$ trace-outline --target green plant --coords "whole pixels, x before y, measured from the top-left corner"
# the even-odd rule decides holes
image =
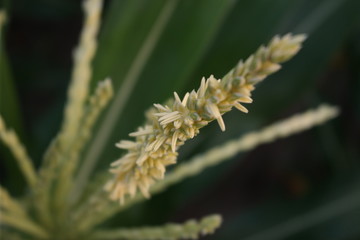
[[[175,93],[175,99],[166,106],[156,105],[157,110],[150,110],[149,119],[151,124],[133,134],[144,150],[150,152],[147,157],[142,156],[135,142],[120,142],[118,147],[128,149],[132,157],[129,161],[131,172],[128,176],[124,176],[124,159],[115,164],[115,182],[108,184],[114,198],[123,201],[122,205],[111,203],[104,199],[102,188],[98,186],[84,198],[71,196],[71,182],[76,174],[77,166],[80,162],[80,153],[90,135],[91,129],[97,117],[112,95],[112,88],[109,80],[101,82],[92,97],[88,97],[88,84],[91,74],[90,63],[95,52],[96,43],[95,38],[98,26],[98,20],[101,1],[88,1],[86,6],[87,20],[76,56],[72,84],[69,90],[69,99],[65,112],[65,119],[60,132],[50,146],[44,158],[44,163],[37,175],[30,161],[14,133],[7,130],[4,123],[0,121],[1,138],[17,157],[30,186],[31,192],[25,199],[23,204],[9,196],[6,190],[2,188],[2,223],[38,238],[54,238],[67,239],[85,237],[100,239],[115,239],[119,238],[144,239],[195,237],[200,233],[209,233],[219,226],[221,221],[218,216],[207,217],[199,222],[190,221],[182,225],[169,225],[159,228],[138,229],[98,230],[94,227],[108,217],[142,199],[141,195],[136,195],[136,189],[140,188],[144,196],[148,196],[148,190],[154,178],[163,178],[165,170],[164,166],[175,162],[176,150],[186,139],[191,138],[198,133],[198,129],[213,120],[217,120],[222,130],[226,129],[221,115],[235,106],[242,111],[247,111],[239,102],[251,103],[250,94],[254,84],[260,81],[267,75],[279,69],[279,63],[291,57],[299,50],[303,37],[287,35],[282,38],[276,37],[267,48],[260,48],[256,53],[227,74],[220,83],[211,76],[207,82],[203,81],[198,91],[186,95],[182,101]],[[318,111],[309,113],[278,125],[268,128],[261,132],[248,135],[237,144],[230,143],[216,150],[211,150],[210,154],[195,159],[174,169],[164,180],[154,184],[150,191],[155,192],[162,190],[168,185],[175,183],[190,175],[194,174],[224,158],[224,151],[233,154],[239,151],[251,148],[258,144],[302,130],[336,116],[337,110],[331,107],[322,107]],[[144,181],[134,182],[133,175],[144,173]],[[16,234],[10,229],[4,228],[9,237]],[[126,194],[133,195],[132,199],[124,200]],[[152,165],[157,166],[158,159],[161,166],[151,169]],[[158,154],[162,157],[166,155],[166,159],[159,159]],[[29,215],[33,210],[35,216]]]

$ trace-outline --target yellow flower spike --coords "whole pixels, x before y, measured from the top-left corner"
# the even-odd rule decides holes
[[[282,37],[277,36],[272,39],[267,47],[261,47],[245,61],[240,61],[237,66],[221,79],[216,79],[212,74],[208,79],[202,78],[199,90],[184,94],[183,100],[175,91],[173,100],[168,105],[155,104],[153,109],[148,112],[148,123],[130,136],[136,137],[135,142],[130,144],[138,147],[131,147],[123,141],[117,146],[127,149],[128,153],[118,160],[115,165],[111,165],[111,171],[115,178],[107,183],[105,188],[110,194],[110,199],[117,200],[123,203],[126,195],[133,196],[138,189],[145,197],[149,197],[149,188],[154,181],[163,178],[166,166],[176,163],[177,149],[187,140],[197,135],[200,128],[216,119],[221,129],[225,132],[225,125],[222,115],[234,107],[245,113],[249,111],[240,103],[252,103],[251,92],[255,89],[254,85],[261,81],[268,75],[275,72],[281,68],[279,64],[293,57],[301,49],[301,43],[305,40],[305,35],[294,35],[288,34]]]

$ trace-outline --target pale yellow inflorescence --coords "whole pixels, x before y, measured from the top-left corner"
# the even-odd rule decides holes
[[[110,199],[117,200],[123,203],[126,195],[134,196],[139,188],[144,197],[149,197],[149,188],[154,181],[164,178],[166,166],[176,163],[177,155],[177,149],[187,140],[199,134],[199,129],[216,119],[221,129],[226,130],[222,115],[234,107],[245,113],[249,111],[241,103],[252,103],[251,93],[254,89],[254,85],[281,68],[279,64],[293,57],[300,49],[305,36],[288,34],[282,37],[277,36],[272,39],[267,47],[262,46],[244,62],[240,61],[237,66],[224,76],[222,80],[211,76],[207,79],[203,78],[199,89],[186,94],[182,99],[175,93],[170,105],[154,104],[154,108],[147,114],[147,123],[129,136],[135,137],[135,141],[122,140],[115,146],[128,151],[125,155],[111,164],[110,172],[114,174],[114,178],[105,185],[105,189],[110,192]]]

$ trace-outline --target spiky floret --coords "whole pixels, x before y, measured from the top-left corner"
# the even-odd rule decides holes
[[[166,166],[176,163],[177,155],[177,149],[187,140],[199,134],[199,129],[216,119],[221,129],[226,130],[222,115],[234,107],[243,112],[249,112],[242,104],[252,102],[251,92],[255,89],[254,85],[261,81],[267,76],[277,71],[281,68],[279,64],[293,57],[300,49],[305,36],[288,34],[282,37],[276,36],[272,39],[267,47],[262,46],[244,62],[240,61],[237,66],[233,69],[220,80],[211,75],[208,79],[202,78],[199,90],[186,93],[182,99],[175,93],[173,98],[168,105],[155,104],[147,115],[147,123],[129,136],[136,137],[134,141],[123,140],[115,145],[119,148],[127,150],[126,154],[118,160],[112,163],[110,171],[115,177],[106,184],[105,189],[110,192],[110,198],[123,202],[126,195],[134,196],[139,189],[145,197],[149,197],[148,190],[152,183],[164,177]]]

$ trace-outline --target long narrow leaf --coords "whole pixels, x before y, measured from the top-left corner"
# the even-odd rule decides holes
[[[82,170],[77,181],[83,185],[87,177],[99,159],[109,159],[100,164],[106,164],[118,154],[112,145],[123,135],[131,132],[134,127],[142,122],[144,110],[149,107],[151,102],[163,101],[176,85],[183,84],[191,72],[219,27],[230,6],[235,1],[229,0],[223,1],[219,5],[217,1],[206,1],[202,0],[191,3],[180,2],[169,21],[166,28],[154,46],[154,52],[143,67],[136,86],[130,99],[126,102],[124,110],[126,114],[119,119],[114,112],[108,114],[116,124],[112,130],[111,134],[100,132],[96,134],[94,139],[101,139],[101,141],[97,140],[90,145],[91,153],[87,155],[94,160],[86,160],[87,170]],[[139,42],[144,44],[152,29],[148,22],[155,24],[160,12],[163,8],[164,1],[152,1],[149,7],[137,11],[134,5],[128,10],[137,16],[140,12],[141,17],[137,19],[127,13],[112,10],[107,20],[112,22],[106,24],[102,40],[106,45],[99,49],[99,56],[95,65],[95,79],[109,74],[114,80],[115,89],[119,87],[129,69],[123,69],[127,66],[131,70],[129,62],[134,63],[138,52],[133,48],[142,49]],[[130,4],[125,1],[125,5],[117,4],[113,6],[122,9]],[[105,124],[110,122],[105,120],[100,125],[100,129],[105,129]],[[162,86],[155,91],[147,91],[154,86]],[[119,24],[120,30],[113,30],[109,25],[113,27]],[[174,36],[178,37],[177,42],[173,41]],[[111,35],[115,35],[115,40],[110,39]],[[131,27],[138,29],[135,33]],[[124,22],[119,21],[124,16]],[[175,74],[174,67],[178,68]],[[107,47],[112,47],[111,52]],[[165,4],[171,4],[167,0]],[[105,61],[108,66],[104,67]]]
[[[74,193],[81,193],[80,189],[82,189],[86,183],[91,173],[102,150],[107,142],[107,140],[112,132],[114,127],[126,104],[144,66],[156,44],[160,35],[162,32],[176,5],[177,0],[170,0],[163,8],[161,12],[140,49],[136,56],[121,85],[116,92],[114,100],[111,104],[102,124],[97,132],[96,137],[90,146],[85,158],[82,169],[81,167],[76,183],[78,184],[75,188]]]

